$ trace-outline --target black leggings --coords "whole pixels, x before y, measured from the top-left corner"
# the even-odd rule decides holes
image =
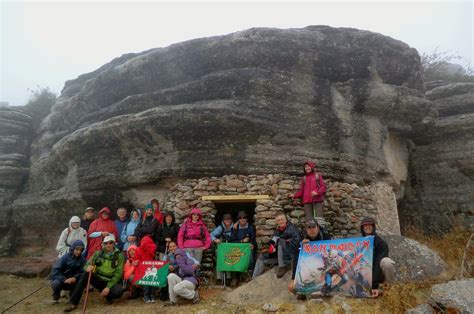
[[[70,303],[77,306],[79,303],[82,296],[84,290],[87,284],[88,276],[89,273],[85,272],[81,276],[78,282],[71,295]],[[113,301],[113,300],[121,297],[123,293],[122,286],[121,284],[116,284],[111,288],[109,294],[105,297],[109,301]],[[93,273],[91,278],[91,282],[90,282],[92,286],[100,291],[107,287],[108,282],[103,280],[99,278]]]

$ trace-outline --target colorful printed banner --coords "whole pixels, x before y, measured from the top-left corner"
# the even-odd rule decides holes
[[[327,295],[340,292],[355,297],[371,297],[373,249],[373,236],[368,237],[354,238],[310,242],[302,244],[299,256],[295,279],[295,289],[297,293],[307,295]]]
[[[217,248],[217,271],[228,271],[243,272],[247,271],[250,261],[251,253],[251,247],[249,243],[220,243]]]
[[[157,261],[144,261],[140,263],[135,271],[135,280],[137,285],[145,286],[164,287],[167,285],[167,279],[169,264],[169,262]]]

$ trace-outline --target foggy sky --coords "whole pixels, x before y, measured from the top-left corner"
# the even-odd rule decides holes
[[[142,51],[190,39],[225,34],[254,27],[298,28],[313,25],[329,25],[335,27],[352,27],[381,33],[403,41],[421,52],[431,52],[437,47],[442,51],[447,51],[464,57],[459,63],[465,66],[471,65],[474,58],[473,37],[473,5],[471,1],[379,2],[341,1],[323,2],[319,1],[291,3],[285,2],[196,2],[101,2],[7,2],[0,0],[1,47],[0,52],[0,101],[7,101],[12,105],[25,105],[29,95],[27,88],[46,87],[59,94],[66,81],[93,70],[125,53]]]

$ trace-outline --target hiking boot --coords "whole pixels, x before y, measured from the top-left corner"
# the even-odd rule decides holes
[[[151,303],[151,301],[149,297],[148,296],[144,296],[143,299],[144,303],[149,304],[147,303]]]
[[[71,304],[69,304],[64,310],[64,312],[70,312],[75,310],[76,308],[77,310],[77,305]]]
[[[177,306],[177,303],[172,301],[167,301],[169,302],[165,302],[164,305],[164,306],[168,307],[169,306]]]
[[[306,295],[298,294],[297,294],[296,299],[297,297],[297,301],[298,300],[304,301],[307,300],[307,296]]]
[[[277,275],[276,273],[277,278],[281,278],[285,275],[288,270],[288,267],[286,266],[282,267],[278,267]]]
[[[196,290],[195,293],[194,298],[193,296],[192,303],[194,304],[198,303],[200,300],[198,290]]]
[[[50,304],[54,305],[59,303],[59,300],[57,299],[52,299],[50,302]]]
[[[153,295],[151,295],[149,299],[150,301],[150,303],[155,303],[156,301],[155,296]]]

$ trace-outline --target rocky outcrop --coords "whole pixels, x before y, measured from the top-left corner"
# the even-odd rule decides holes
[[[29,164],[28,160],[29,156],[29,146],[32,134],[32,118],[23,109],[8,107],[0,107],[0,207],[0,256],[11,254],[14,250],[14,243],[13,239],[19,236],[19,231],[13,223],[11,210],[10,206],[19,192],[22,190],[27,177]]]
[[[231,292],[230,292],[223,296],[225,301],[233,304],[262,304],[267,302],[274,303],[290,303],[295,301],[295,296],[289,292],[287,287],[289,282],[291,281],[291,271],[287,272],[283,278],[276,278],[276,267],[254,279],[250,282],[239,287]]]
[[[474,223],[474,157],[474,103],[474,83],[459,83],[437,86],[426,93],[427,98],[431,100],[440,115],[433,127],[418,133],[413,139],[414,145],[410,152],[410,183],[406,191],[405,198],[400,207],[400,215],[406,218],[403,224],[410,223],[427,231],[436,232],[447,230],[457,223],[468,226]]]
[[[13,203],[17,212],[23,212],[17,223],[24,224],[34,219],[35,225],[64,224],[68,217],[89,205],[96,206],[132,205],[124,191],[147,189],[152,185],[162,188],[164,180],[233,174],[300,173],[302,161],[308,158],[315,159],[324,176],[343,182],[362,184],[383,183],[391,188],[387,193],[397,194],[400,182],[405,182],[408,153],[405,134],[429,126],[435,115],[430,102],[424,98],[419,57],[416,51],[400,41],[379,34],[353,29],[313,26],[305,28],[288,30],[257,28],[222,36],[193,40],[118,58],[95,71],[68,82],[50,114],[43,121],[40,136],[32,145],[31,169],[26,191]],[[34,226],[24,228],[28,233]],[[42,230],[34,230],[34,237]]]
[[[456,280],[441,284],[434,285],[432,288],[429,302],[432,307],[441,312],[454,313],[460,313],[465,314],[474,312],[474,279],[467,279],[465,280]]]
[[[389,246],[389,255],[395,262],[395,280],[398,282],[405,282],[422,281],[428,279],[433,279],[437,277],[447,270],[447,265],[436,252],[430,249],[424,245],[412,239],[397,235],[382,235]]]

